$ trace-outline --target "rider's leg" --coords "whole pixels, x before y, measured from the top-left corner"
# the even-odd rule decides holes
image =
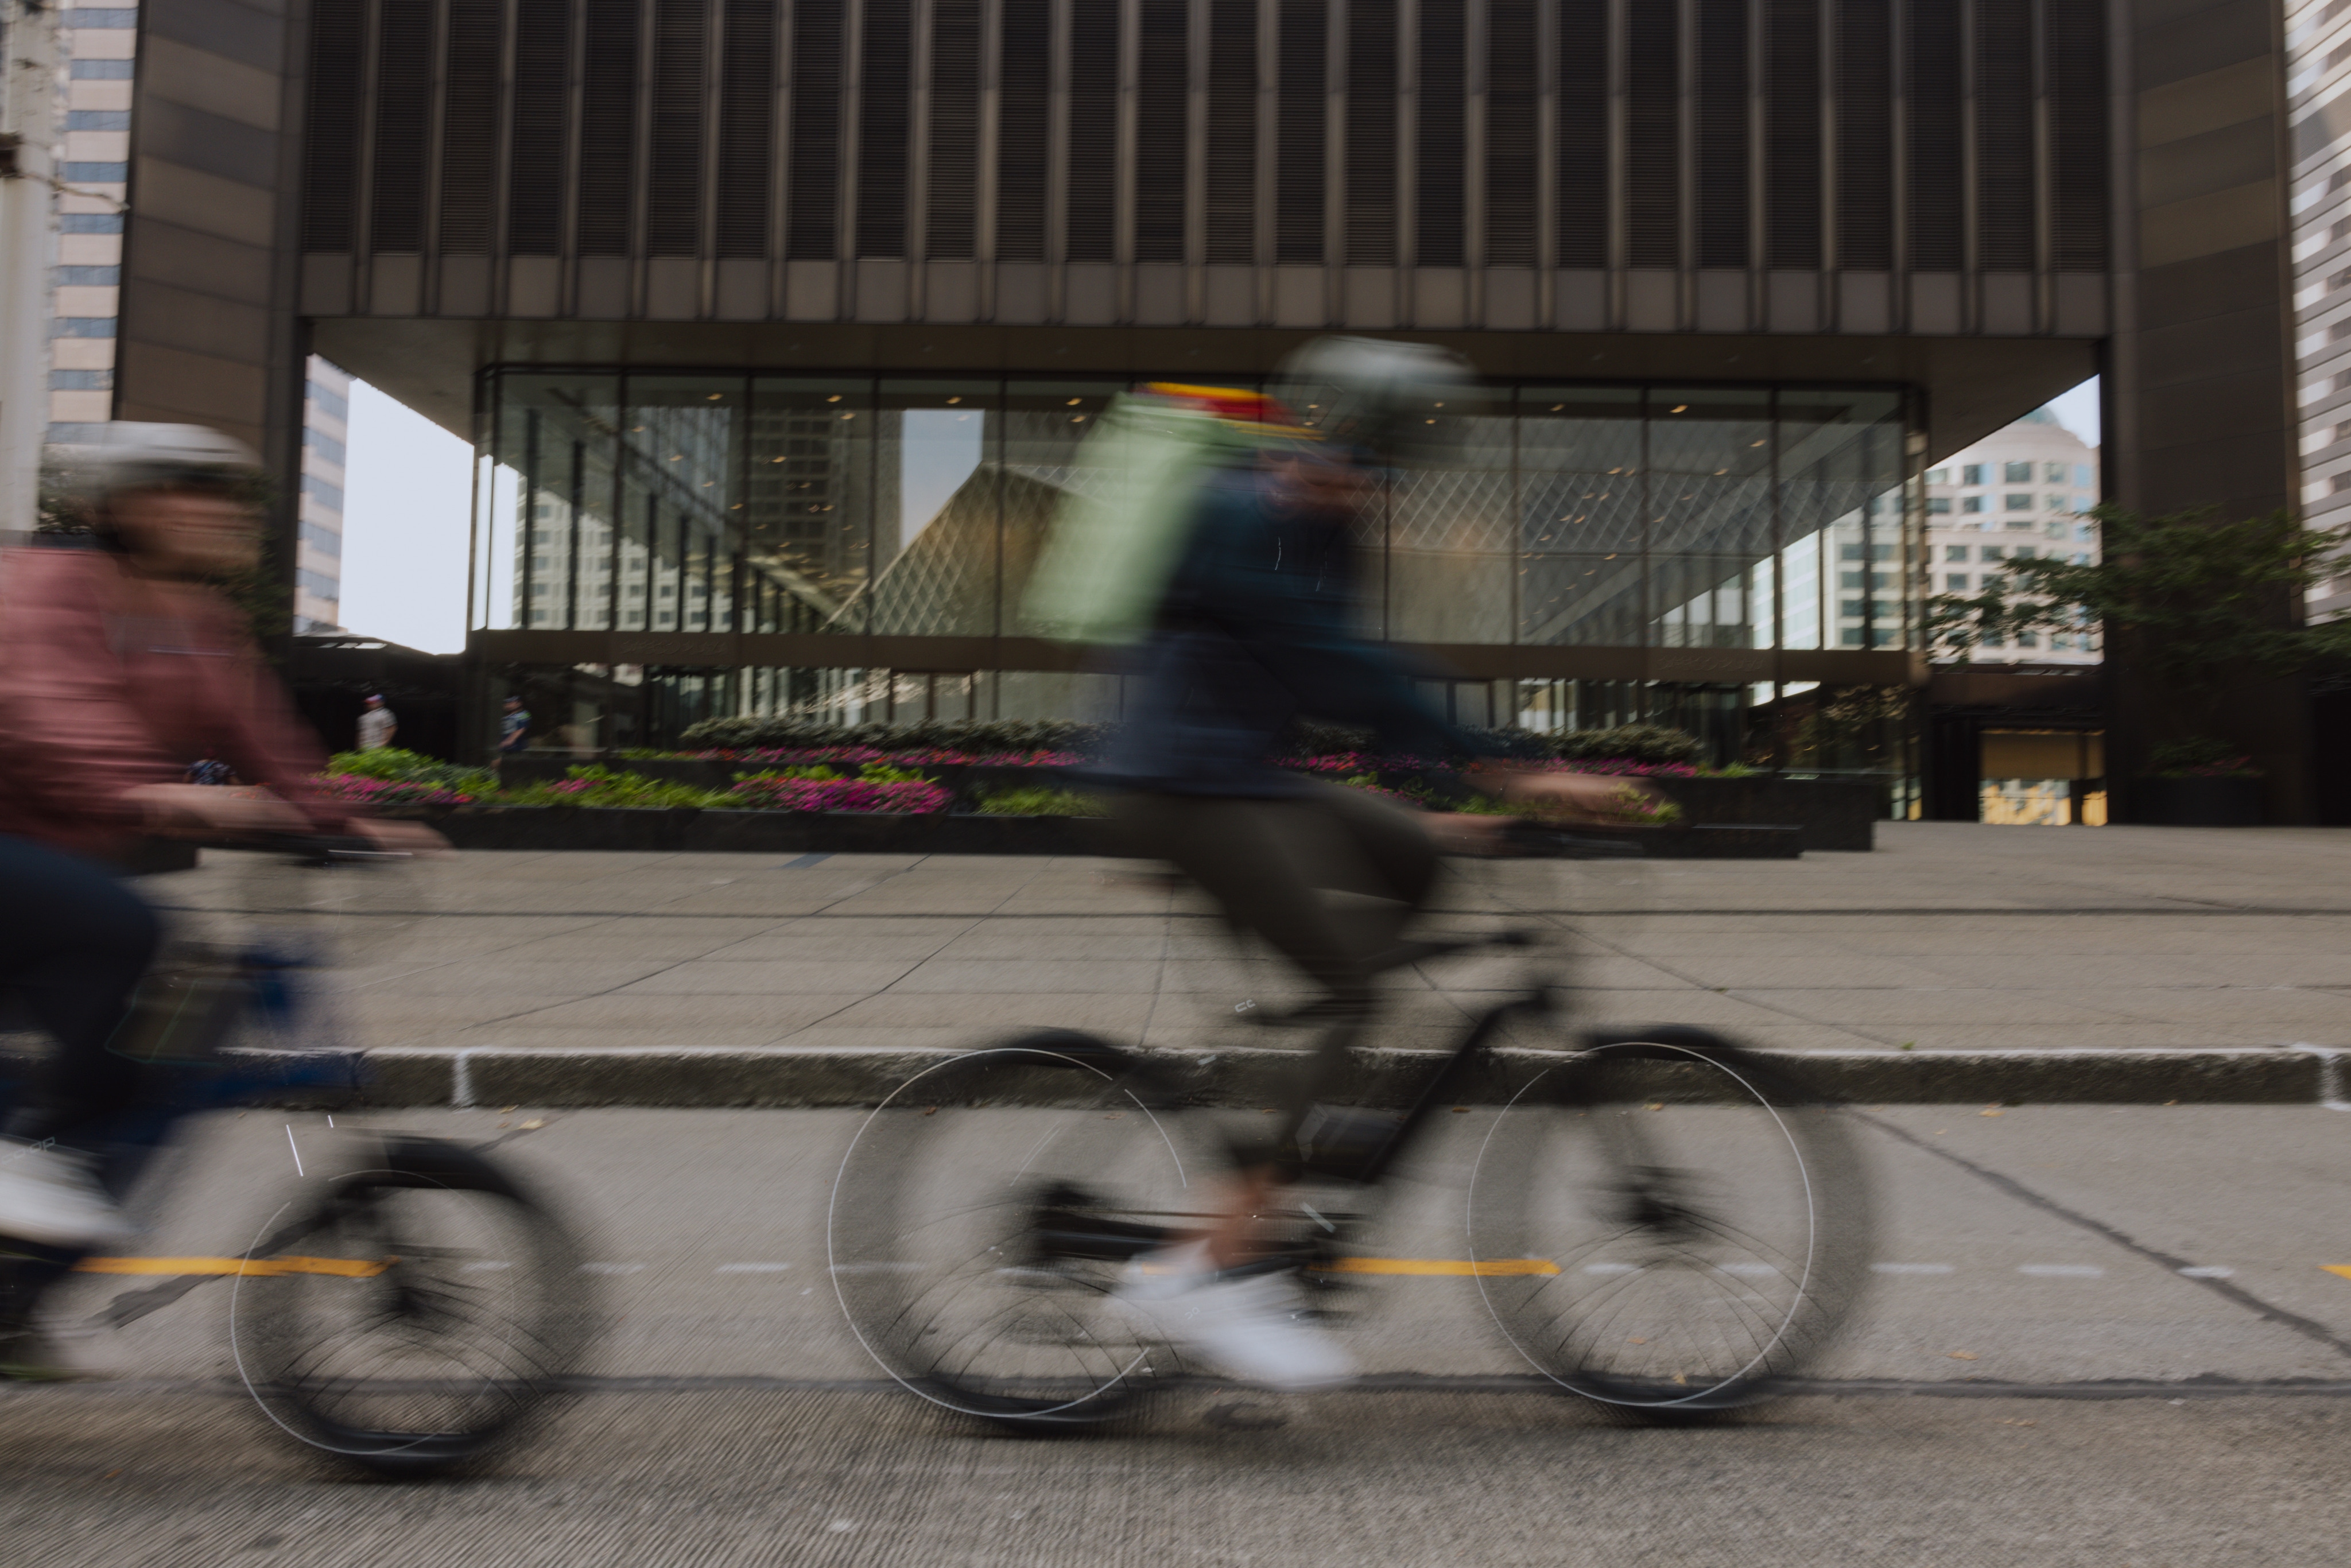
[[[16,996],[37,1026],[56,1041],[34,1110],[10,1129],[21,1137],[94,1153],[99,1124],[135,1092],[135,1064],[106,1049],[161,941],[157,915],[101,866],[26,841],[0,838],[0,988]]]
[[[1298,1175],[1298,1131],[1314,1103],[1343,1092],[1352,1074],[1351,1048],[1373,1011],[1375,960],[1390,949],[1434,883],[1438,862],[1427,834],[1408,812],[1368,795],[1333,786],[1298,800],[1138,797],[1123,804],[1122,814],[1131,831],[1201,884],[1234,925],[1259,935],[1324,989],[1331,1021],[1281,1105],[1281,1119],[1270,1138],[1239,1156],[1235,1187],[1215,1222],[1199,1232],[1213,1267],[1228,1268],[1253,1256],[1252,1222],[1278,1185]]]
[[[37,1103],[17,1117],[9,1138],[0,1139],[0,1236],[67,1249],[128,1234],[130,1227],[90,1172],[107,1121],[136,1091],[135,1067],[107,1049],[161,937],[155,914],[101,867],[25,841],[0,838],[0,988],[11,993],[55,1042]]]

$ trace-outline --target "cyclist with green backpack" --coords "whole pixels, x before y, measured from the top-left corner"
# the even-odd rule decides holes
[[[1353,535],[1358,517],[1396,468],[1427,459],[1442,406],[1468,390],[1468,366],[1433,348],[1335,338],[1312,344],[1286,364],[1276,398],[1199,387],[1155,387],[1106,419],[1104,474],[1058,527],[1029,601],[1032,622],[1061,634],[1129,645],[1127,721],[1100,778],[1121,791],[1115,813],[1133,852],[1169,861],[1210,894],[1231,925],[1264,939],[1315,984],[1325,1030],[1265,1145],[1236,1153],[1237,1174],[1219,1215],[1132,1268],[1121,1295],[1230,1373],[1277,1386],[1305,1387],[1342,1381],[1351,1370],[1337,1344],[1298,1322],[1286,1273],[1260,1264],[1251,1220],[1301,1169],[1327,1119],[1315,1109],[1343,1096],[1349,1051],[1374,1010],[1374,977],[1410,956],[1402,934],[1435,884],[1440,846],[1468,848],[1490,838],[1499,818],[1424,814],[1278,767],[1275,758],[1292,723],[1311,718],[1373,729],[1384,752],[1443,762],[1474,758],[1479,747],[1421,701],[1405,664],[1362,633]],[[1598,812],[1622,795],[1622,780],[1520,772],[1489,761],[1477,776],[1506,795]],[[1457,774],[1439,787],[1471,793]]]

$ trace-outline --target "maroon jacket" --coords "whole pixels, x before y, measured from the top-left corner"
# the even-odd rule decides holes
[[[341,820],[345,809],[313,800],[309,779],[323,765],[323,757],[225,600],[203,590],[175,588],[167,594],[172,613],[135,615],[117,558],[95,549],[24,549],[0,552],[0,832],[99,856],[115,852],[137,831],[143,813],[121,797],[137,785],[181,782],[189,761],[215,747],[246,782],[264,783],[327,826]]]

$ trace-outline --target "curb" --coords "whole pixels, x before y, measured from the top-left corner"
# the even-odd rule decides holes
[[[776,1048],[758,1051],[684,1048],[612,1051],[390,1048],[369,1053],[372,1077],[364,1100],[377,1106],[520,1105],[587,1108],[853,1107],[875,1104],[916,1074],[962,1051]],[[1788,1077],[1832,1099],[1866,1103],[2154,1103],[2320,1104],[2346,1111],[2345,1055],[2330,1047],[1988,1052],[1756,1052]],[[1303,1057],[1288,1049],[1144,1052],[1184,1082],[1201,1103],[1238,1106],[1268,1105]],[[1405,1099],[1441,1059],[1436,1051],[1359,1051],[1364,1098],[1374,1103]],[[1561,1053],[1507,1049],[1496,1054],[1499,1070],[1464,1096],[1472,1103],[1497,1103]],[[1674,1092],[1671,1071],[1661,1069],[1656,1092]]]

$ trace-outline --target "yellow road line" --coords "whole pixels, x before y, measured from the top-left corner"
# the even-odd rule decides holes
[[[1342,1273],[1403,1276],[1474,1276],[1495,1277],[1558,1275],[1561,1271],[1557,1264],[1540,1259],[1509,1259],[1477,1260],[1354,1257],[1337,1259],[1319,1271]]]
[[[2351,1265],[2323,1265],[2325,1270],[2351,1279]]]
[[[78,1271],[122,1275],[240,1275],[247,1277],[270,1277],[289,1274],[313,1274],[358,1279],[378,1276],[398,1260],[371,1260],[299,1257],[257,1260],[229,1258],[120,1258],[91,1257],[75,1265]]]

